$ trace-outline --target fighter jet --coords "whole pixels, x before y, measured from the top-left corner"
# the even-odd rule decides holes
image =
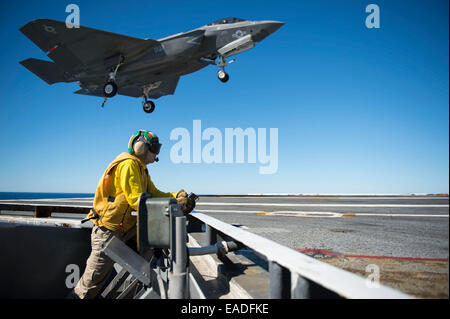
[[[217,75],[220,81],[226,82],[230,79],[224,68],[237,59],[226,61],[231,56],[252,49],[255,44],[280,28],[285,23],[276,21],[250,21],[237,18],[225,18],[184,33],[180,33],[156,40],[139,38],[103,31],[81,26],[77,28],[62,22],[46,19],[38,19],[30,22],[18,29],[44,51],[53,62],[32,58],[21,61],[22,65],[49,84],[77,81],[81,89],[73,93],[102,97],[104,98],[103,106],[107,99],[118,94],[133,97],[142,97],[144,112],[153,113],[156,104],[150,99],[157,99],[162,96],[174,94],[180,76],[192,73],[210,65],[215,65],[218,69]]]

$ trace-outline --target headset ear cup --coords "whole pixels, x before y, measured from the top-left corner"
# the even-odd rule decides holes
[[[134,153],[137,157],[142,158],[144,158],[148,152],[148,148],[145,142],[144,142],[140,140],[138,141],[136,141],[133,146]]]

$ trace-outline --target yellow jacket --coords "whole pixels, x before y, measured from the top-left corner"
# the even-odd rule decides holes
[[[98,184],[96,191],[93,205],[95,212],[101,217],[98,219],[92,219],[93,223],[98,226],[102,226],[114,231],[126,232],[132,228],[136,223],[136,217],[131,215],[131,211],[137,211],[139,197],[144,192],[152,193],[152,197],[176,197],[176,193],[166,193],[157,189],[151,180],[146,167],[136,156],[126,153],[122,153],[111,163],[105,171]],[[86,218],[96,217],[92,209]]]

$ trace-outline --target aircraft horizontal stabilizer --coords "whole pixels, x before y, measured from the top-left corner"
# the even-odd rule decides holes
[[[22,65],[39,77],[49,84],[53,84],[59,82],[64,82],[65,80],[62,71],[58,68],[56,64],[52,62],[31,58],[19,62]]]

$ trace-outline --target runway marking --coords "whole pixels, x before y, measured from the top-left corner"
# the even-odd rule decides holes
[[[321,199],[352,200],[411,200],[448,200],[448,196],[442,197],[438,196],[434,197],[421,197],[417,196],[407,197],[360,197],[338,196],[329,197],[321,196],[257,196],[259,195],[251,196],[239,196],[215,195],[210,196],[199,196],[202,198],[231,198],[236,199],[243,198],[266,199],[264,198],[270,199],[275,198],[280,199],[278,198],[285,199]]]
[[[242,198],[258,198],[256,199],[268,198],[270,199],[275,198],[290,199],[288,198],[297,199],[341,199],[337,197],[317,197],[297,196],[206,196],[203,198],[209,198],[207,197],[216,198],[231,198],[235,199]]]
[[[299,217],[321,218],[340,218],[345,216],[347,217],[351,217],[345,213],[327,212],[313,212],[291,211],[275,211],[273,212],[264,212],[258,213],[258,215],[273,216],[278,216]]]
[[[395,217],[444,217],[449,218],[449,215],[445,215],[427,214],[384,214],[376,213],[372,214],[368,213],[354,213],[355,216],[376,216]]]
[[[420,214],[400,214],[366,213],[348,213],[326,212],[312,212],[290,211],[276,211],[272,212],[263,212],[257,213],[257,215],[274,216],[278,216],[301,217],[314,217],[337,218],[346,218],[360,216],[372,216],[393,217],[443,217],[449,218],[449,215],[438,215],[432,214],[434,215]]]
[[[326,218],[347,218],[361,216],[368,216],[391,217],[434,217],[449,218],[449,215],[441,214],[395,214],[373,213],[349,213],[327,212],[320,212],[298,211],[268,211],[234,210],[208,210],[196,209],[195,211],[203,213],[235,213],[254,214],[264,216],[275,216],[298,217],[303,217]]]
[[[209,210],[195,209],[195,211],[203,213],[245,213],[252,214],[265,213],[258,210],[252,211],[244,210],[246,211],[238,210]]]
[[[198,206],[268,206],[291,207],[373,207],[371,208],[380,207],[392,208],[421,207],[449,207],[449,205],[418,205],[396,204],[309,204],[287,203],[249,203],[245,202],[241,203],[214,202],[210,203],[206,202],[198,203]]]

